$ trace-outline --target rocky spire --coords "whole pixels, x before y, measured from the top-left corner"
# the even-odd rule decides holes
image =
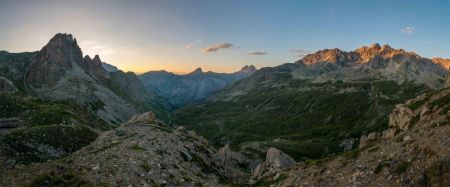
[[[101,64],[102,62],[99,56],[100,55],[95,55],[95,57],[93,59],[94,62]]]
[[[55,85],[59,80],[67,71],[71,69],[74,64],[82,62],[83,60],[81,49],[78,47],[76,39],[69,34],[58,33],[51,39],[47,45],[42,48],[37,57],[36,61],[32,63],[29,67],[27,72],[25,78],[26,83],[33,87],[41,87],[45,85],[51,87]]]

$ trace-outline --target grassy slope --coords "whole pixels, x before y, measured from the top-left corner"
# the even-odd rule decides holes
[[[112,127],[110,126],[87,111],[83,108],[69,101],[46,101],[20,95],[0,95],[0,118],[19,118],[23,126],[0,136],[0,146],[5,150],[6,154],[15,158],[20,162],[44,161],[56,158],[47,151],[37,147],[50,147],[50,149],[60,150],[64,155],[74,151],[88,144],[97,138],[97,133],[93,130],[100,131],[108,130]]]
[[[278,147],[298,160],[305,158],[319,158],[329,154],[342,151],[339,145],[344,139],[353,138],[358,138],[364,133],[386,129],[388,125],[387,116],[395,104],[403,102],[429,89],[409,83],[398,86],[396,82],[390,81],[384,81],[353,83],[332,82],[324,83],[310,83],[306,81],[290,79],[287,85],[279,87],[263,87],[254,89],[231,102],[209,102],[180,109],[175,114],[174,125],[183,125],[195,130],[218,145],[230,141],[236,148],[242,143],[252,141],[263,141],[269,146]],[[339,90],[352,88],[351,92],[340,93]],[[284,141],[271,141],[281,137]]]

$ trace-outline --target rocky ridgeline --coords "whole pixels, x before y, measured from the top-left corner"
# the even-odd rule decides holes
[[[370,46],[365,46],[348,52],[337,49],[326,49],[306,56],[295,63],[304,67],[292,72],[295,77],[314,80],[316,82],[323,82],[336,80],[351,81],[356,81],[376,79],[382,79],[395,80],[399,82],[410,81],[427,85],[432,88],[439,89],[443,87],[443,82],[450,63],[448,60],[435,58],[435,59],[424,58],[413,52],[408,52],[402,49],[395,49],[387,45],[381,46],[377,43]]]
[[[286,173],[287,178],[277,185],[282,186],[450,186],[450,136],[450,88],[425,94],[396,107],[389,117],[389,129],[381,133],[373,133],[360,137],[360,148],[346,153],[341,156],[331,157],[320,160],[311,161],[299,163],[294,169]]]
[[[238,153],[233,152],[226,146],[217,151],[203,137],[199,136],[193,131],[189,131],[182,127],[172,129],[162,124],[155,116],[153,111],[133,116],[129,121],[114,130],[105,132],[94,142],[69,156],[63,159],[49,162],[25,166],[16,164],[15,169],[8,171],[1,175],[2,179],[0,185],[22,185],[31,182],[35,184],[48,185],[50,180],[43,180],[35,177],[39,175],[48,175],[52,177],[63,177],[72,174],[89,184],[113,186],[157,186],[161,185],[168,186],[224,186],[229,183],[248,184],[250,175],[247,168],[238,167],[239,163],[250,161]],[[253,175],[257,176],[278,172],[295,164],[294,159],[274,148],[270,148],[267,153],[265,162],[260,165]]]

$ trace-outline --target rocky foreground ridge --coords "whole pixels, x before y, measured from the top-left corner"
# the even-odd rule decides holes
[[[249,184],[249,172],[245,166],[240,167],[229,161],[235,158],[229,156],[232,151],[221,149],[218,153],[203,137],[199,136],[193,131],[189,131],[182,127],[175,129],[169,128],[155,118],[153,111],[133,116],[130,120],[114,130],[108,131],[99,136],[94,142],[69,156],[62,159],[43,163],[37,163],[29,165],[13,165],[12,169],[0,174],[0,186],[23,185],[27,184],[48,186],[55,185],[57,181],[61,184],[66,185],[123,186],[225,186],[232,183],[239,184]],[[271,148],[267,153],[266,161],[260,164],[265,170],[260,169],[254,176],[262,175],[266,172],[275,173],[285,168],[291,167],[296,163],[293,159],[275,148]],[[234,153],[240,157],[244,157],[238,153]]]

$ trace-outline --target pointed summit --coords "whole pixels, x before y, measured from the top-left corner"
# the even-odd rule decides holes
[[[94,62],[101,63],[102,62],[99,56],[100,55],[95,55],[95,57],[93,59]]]
[[[379,43],[375,43],[371,45],[367,48],[373,49],[377,49],[377,50],[381,49],[381,47]]]
[[[55,85],[64,74],[69,70],[76,64],[83,62],[82,52],[77,43],[76,39],[73,38],[71,34],[66,34],[58,33],[42,48],[37,57],[36,61],[29,66],[28,71],[25,76],[26,82],[31,86],[35,88],[45,86],[51,87]]]
[[[203,72],[202,68],[198,67],[199,68],[196,68],[193,72],[189,73],[189,75],[200,74],[204,73]]]
[[[257,70],[255,67],[256,66],[250,65],[246,65],[238,72],[245,72],[243,73],[253,72]]]

